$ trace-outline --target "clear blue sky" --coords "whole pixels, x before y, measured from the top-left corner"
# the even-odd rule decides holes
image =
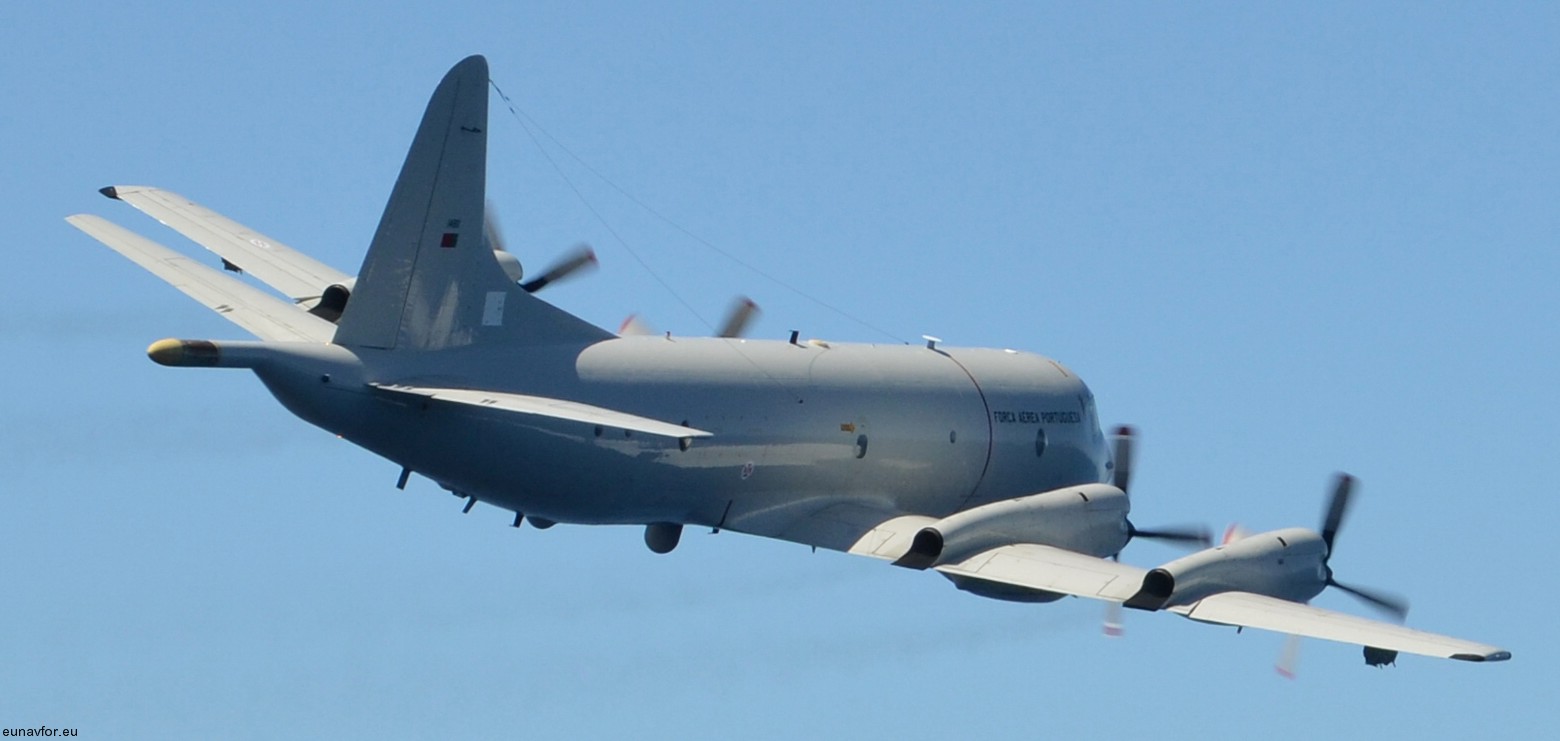
[[[782,4],[421,3],[426,9],[285,0],[217,10],[205,3],[7,3],[0,11],[0,220],[7,225],[0,346],[0,726],[79,727],[84,738],[330,737],[1031,738],[1039,736],[1550,737],[1557,726],[1554,548],[1560,496],[1555,483],[1560,253],[1560,12],[1554,4]],[[875,341],[935,334],[950,344],[1023,348],[1059,358],[1090,381],[1106,421],[1138,424],[1144,439],[1135,491],[1137,522],[1316,526],[1332,472],[1355,473],[1362,485],[1334,563],[1341,579],[1405,594],[1416,626],[1506,646],[1516,659],[1492,667],[1405,657],[1394,671],[1367,670],[1354,647],[1307,641],[1296,682],[1272,672],[1283,638],[1131,613],[1124,641],[1101,638],[1097,604],[1018,606],[969,598],[937,577],[783,543],[691,532],[673,555],[652,556],[631,528],[508,529],[508,514],[480,504],[471,514],[425,479],[398,493],[395,467],[290,417],[248,373],[154,367],[143,348],[163,336],[237,338],[244,333],[64,224],[68,213],[97,212],[178,248],[199,249],[95,189],[112,183],[161,185],[187,195],[347,271],[356,270],[427,97],[445,69],[471,52],[487,54],[495,81],[567,148],[687,230],[889,334],[866,328],[729,261],[638,208],[556,149],[549,150],[622,241],[590,215],[503,106],[494,105],[489,183],[512,250],[533,267],[581,240],[597,246],[604,269],[546,298],[610,329],[632,311],[680,334],[709,330],[631,256],[632,248],[711,323],[734,293],[750,293],[766,311],[753,334]],[[1135,543],[1126,560],[1152,566],[1176,552]],[[1345,596],[1325,594],[1318,604],[1356,610]]]

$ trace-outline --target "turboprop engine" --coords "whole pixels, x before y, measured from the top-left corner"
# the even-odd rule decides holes
[[[1130,503],[1128,492],[1135,455],[1135,430],[1123,425],[1115,430],[1111,483],[1082,484],[987,504],[950,515],[917,531],[907,552],[893,563],[910,568],[923,569],[960,562],[986,551],[1008,545],[1033,544],[1048,546],[1102,558],[1115,556],[1135,537],[1207,544],[1211,541],[1205,528],[1167,528],[1141,531],[1129,521]],[[1063,595],[944,573],[958,588],[987,598],[1036,603],[1058,599]]]
[[[1174,560],[1148,572],[1139,591],[1124,604],[1129,607],[1150,610],[1189,604],[1215,593],[1240,591],[1298,602],[1307,602],[1329,586],[1347,593],[1399,620],[1407,613],[1407,604],[1400,599],[1335,581],[1330,563],[1338,534],[1350,503],[1355,479],[1347,474],[1338,474],[1320,532],[1296,527],[1249,536]]]
[[[922,569],[956,563],[989,550],[1015,544],[1039,544],[1097,556],[1115,555],[1130,539],[1133,531],[1127,519],[1130,503],[1124,490],[1107,484],[1085,484],[987,504],[946,517],[917,531],[907,552],[893,563],[909,568]],[[943,573],[957,588],[983,597],[1018,602],[1048,602],[1062,598],[1062,594]]]
[[[1130,539],[1131,528],[1127,521],[1130,506],[1126,493],[1117,487],[1105,484],[1085,484],[992,503],[953,514],[921,529],[915,536],[909,550],[894,563],[909,568],[924,569],[943,563],[954,563],[989,549],[1016,543],[1035,543],[1103,557],[1118,553]]]
[[[1328,548],[1317,533],[1303,528],[1290,528],[1251,536],[1174,560],[1148,572],[1139,592],[1124,604],[1128,607],[1150,610],[1190,603],[1215,593],[1231,591],[1248,592],[1303,603],[1319,594],[1327,584],[1328,576],[1325,561]]]

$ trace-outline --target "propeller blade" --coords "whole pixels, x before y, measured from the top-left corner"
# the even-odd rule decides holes
[[[507,276],[511,281],[518,282],[523,278],[523,267],[518,258],[508,251],[505,247],[501,231],[499,227],[495,207],[492,202],[487,201],[484,213],[484,238],[486,245],[492,252]]]
[[[1168,527],[1152,530],[1140,530],[1128,522],[1130,538],[1145,538],[1181,542],[1190,542],[1195,543],[1205,548],[1213,544],[1211,532],[1208,528],[1201,526]]]
[[[484,236],[488,245],[489,249],[497,251],[507,251],[498,222],[495,206],[491,200],[486,203],[484,214]]]
[[[1327,552],[1323,559],[1324,567],[1332,556],[1336,537],[1348,510],[1356,479],[1349,474],[1341,473],[1337,475],[1333,493],[1324,519],[1321,536],[1327,547]],[[1333,578],[1332,571],[1330,567],[1325,569],[1327,585],[1345,592],[1387,614],[1400,622],[1407,616],[1408,604],[1404,599],[1382,593],[1342,584]]]
[[[1296,678],[1300,640],[1300,636],[1291,634],[1287,639],[1275,667],[1277,673],[1287,679],[1292,680]]]
[[[540,276],[522,284],[521,288],[529,293],[533,293],[552,283],[557,282],[570,276],[583,269],[598,265],[597,258],[593,250],[587,245],[581,244],[576,246],[573,250],[547,270]]]
[[[1112,485],[1127,493],[1132,471],[1135,445],[1135,429],[1126,425],[1120,425],[1114,431],[1113,470]]]
[[[1227,527],[1224,533],[1220,545],[1226,545],[1238,541],[1250,536],[1251,532],[1245,527],[1238,523],[1233,523]]]
[[[1328,549],[1327,558],[1332,555],[1334,540],[1348,509],[1355,481],[1354,477],[1345,473],[1339,473],[1337,477],[1333,492],[1321,531],[1322,538]]]
[[[1393,617],[1399,622],[1403,621],[1406,617],[1409,607],[1407,601],[1397,597],[1346,585],[1329,578],[1327,584],[1351,595]]]
[[[1103,627],[1103,634],[1108,637],[1117,638],[1124,636],[1124,629],[1122,613],[1122,604],[1114,601],[1105,603],[1105,615]]]
[[[1136,442],[1136,431],[1132,426],[1120,425],[1113,430],[1112,485],[1124,492],[1128,492],[1134,466]],[[1141,537],[1168,541],[1193,543],[1205,548],[1212,544],[1212,537],[1208,528],[1201,526],[1167,527],[1149,530],[1140,529],[1127,520],[1129,539]]]
[[[760,312],[756,303],[744,296],[738,296],[729,310],[717,336],[724,338],[737,338],[743,336],[747,327],[755,316]]]
[[[657,334],[655,328],[637,314],[631,314],[622,323],[619,328],[617,333],[621,336],[647,336]]]

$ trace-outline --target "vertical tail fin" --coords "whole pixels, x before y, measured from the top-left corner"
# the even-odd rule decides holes
[[[448,71],[432,96],[380,222],[335,335],[336,344],[402,350],[432,350],[486,343],[531,344],[596,341],[612,335],[529,295],[510,280],[484,240],[485,182],[488,98],[488,66],[483,56],[470,56]]]

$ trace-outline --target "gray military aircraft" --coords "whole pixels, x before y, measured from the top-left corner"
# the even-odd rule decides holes
[[[900,566],[938,571],[966,592],[999,599],[1044,603],[1071,595],[1223,625],[1252,627],[1363,645],[1368,663],[1391,663],[1399,651],[1471,661],[1505,661],[1509,651],[1310,606],[1304,603],[1331,585],[1401,617],[1401,604],[1333,580],[1330,559],[1352,489],[1352,478],[1340,477],[1321,532],[1293,528],[1236,539],[1147,570],[1114,559],[1134,536],[1197,541],[1196,531],[1138,529],[1128,518],[1133,437],[1127,427],[1106,438],[1089,387],[1056,360],[1014,350],[863,344],[683,337],[606,332],[532,295],[589,258],[583,254],[530,282],[486,227],[485,191],[489,76],[485,59],[473,55],[450,69],[431,98],[361,268],[354,279],[167,190],[127,186],[104,187],[103,194],[141,209],[286,296],[284,300],[90,214],[66,220],[248,331],[261,341],[160,340],[147,350],[151,359],[166,366],[249,368],[291,413],[401,465],[400,487],[414,471],[458,495],[516,512],[514,522],[643,525],[646,544],[658,554],[673,550],[685,525],[736,531],[877,558]]]

